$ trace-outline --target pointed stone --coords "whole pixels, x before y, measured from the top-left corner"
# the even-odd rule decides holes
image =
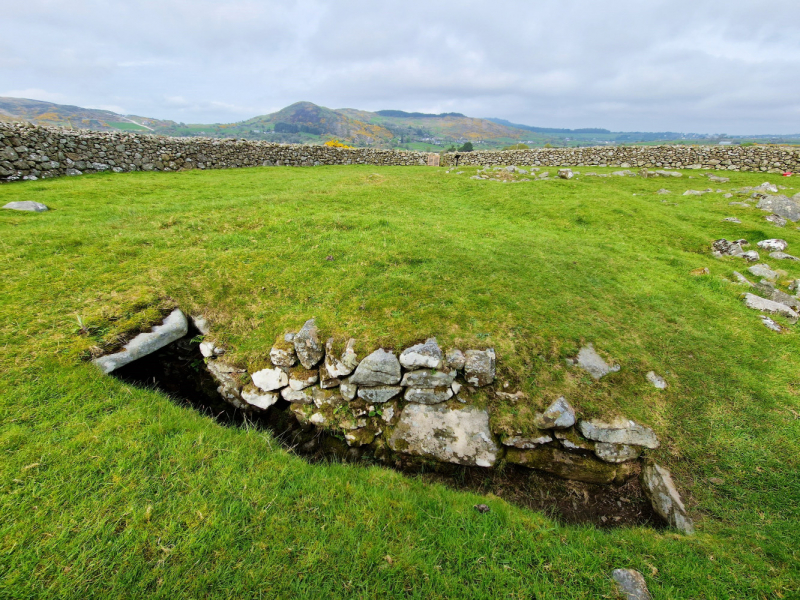
[[[354,348],[355,340],[350,338],[340,360],[336,358],[334,352],[334,342],[333,338],[329,338],[326,343],[325,352],[325,360],[322,368],[326,371],[327,375],[326,379],[338,379],[349,376],[357,366],[358,362]]]
[[[313,369],[322,359],[324,354],[324,350],[319,340],[319,334],[315,319],[312,318],[307,321],[299,332],[294,337],[293,342],[296,353],[302,365],[307,369]]]
[[[694,534],[694,527],[671,477],[670,472],[649,460],[642,470],[641,481],[642,489],[650,500],[655,511],[673,527],[682,532],[689,535]]]
[[[563,396],[552,403],[543,414],[537,414],[535,420],[536,426],[540,429],[563,429],[571,427],[575,424],[576,420],[574,408],[569,404]]]

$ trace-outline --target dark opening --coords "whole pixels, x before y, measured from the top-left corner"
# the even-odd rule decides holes
[[[498,496],[509,502],[541,512],[565,524],[591,523],[600,528],[644,525],[662,529],[665,525],[644,496],[636,475],[621,486],[591,484],[566,480],[517,465],[507,464],[500,468],[491,469],[444,464],[422,465],[420,461],[400,459],[385,463],[376,458],[369,447],[349,448],[344,440],[334,435],[300,423],[289,409],[289,403],[281,400],[265,412],[245,413],[224,401],[217,392],[217,383],[207,371],[195,337],[200,333],[191,329],[187,336],[154,353],[117,370],[111,374],[124,382],[135,386],[161,390],[177,403],[196,410],[225,426],[259,428],[270,431],[286,449],[312,462],[332,460],[381,464],[426,481],[442,483],[457,489]]]

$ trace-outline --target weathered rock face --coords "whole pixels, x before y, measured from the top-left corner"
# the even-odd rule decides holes
[[[613,444],[598,442],[595,445],[595,453],[597,457],[606,462],[617,463],[621,463],[635,459],[640,456],[642,451],[641,447],[621,444]]]
[[[747,241],[743,240],[729,241],[723,238],[713,241],[712,246],[713,250],[720,255],[740,256],[745,252],[742,248],[743,245],[747,245]]]
[[[608,484],[613,482],[620,483],[625,481],[633,472],[633,463],[614,464],[601,461],[592,456],[569,452],[550,446],[542,446],[528,451],[509,447],[505,458],[509,462],[544,471],[563,478],[591,483]]]
[[[282,389],[288,385],[289,381],[288,377],[285,372],[277,368],[272,369],[264,369],[253,373],[251,377],[254,385],[258,387],[261,391],[269,392]]]
[[[574,359],[568,359],[568,364],[576,365],[585,370],[595,379],[598,380],[610,373],[620,371],[620,365],[609,366],[599,355],[594,348],[592,344],[589,344],[582,348]]]
[[[407,387],[404,396],[405,401],[429,405],[442,403],[452,398],[454,394],[450,386],[446,387],[430,388]]]
[[[543,414],[536,415],[536,426],[540,429],[563,429],[571,427],[575,424],[576,420],[574,408],[569,404],[563,396],[552,403]]]
[[[49,210],[47,206],[41,203],[30,201],[17,201],[6,204],[2,207],[5,209],[30,212],[44,212]]]
[[[496,372],[496,357],[494,349],[491,348],[483,351],[477,350],[468,350],[465,354],[464,376],[467,382],[473,385],[480,387],[490,385],[494,380]]]
[[[653,371],[649,371],[646,375],[646,379],[657,389],[661,389],[662,390],[667,388],[667,383],[665,379],[657,374]]]
[[[357,393],[358,397],[373,403],[385,403],[403,392],[403,388],[396,386],[377,386],[375,387],[359,387]]]
[[[657,438],[652,430],[628,419],[618,417],[609,421],[597,419],[579,421],[578,428],[583,436],[590,440],[612,444],[634,445],[654,449],[660,446]]]
[[[306,405],[313,404],[313,400],[312,389],[306,388],[298,391],[288,387],[281,390],[281,397],[285,400],[291,403],[304,404]]]
[[[319,376],[317,371],[300,368],[294,368],[289,373],[288,380],[288,384],[291,389],[295,391],[299,391],[312,386],[319,381]]]
[[[312,318],[307,321],[299,332],[294,337],[293,342],[297,356],[303,366],[307,369],[313,369],[322,359],[324,355],[324,349],[319,340],[318,330],[315,319]]]
[[[281,396],[277,393],[264,393],[254,390],[246,390],[246,389],[241,392],[242,399],[249,405],[261,410],[265,410],[274,405]]]
[[[348,400],[352,400],[356,397],[358,386],[351,383],[349,379],[341,381],[340,388],[340,393],[344,398]]]
[[[422,368],[437,369],[441,369],[443,359],[442,352],[437,343],[436,338],[430,338],[423,344],[417,344],[403,351],[399,358],[400,364],[405,368],[410,370]]]
[[[332,379],[338,379],[346,377],[351,374],[358,364],[357,356],[354,349],[355,343],[354,339],[349,340],[341,357],[341,359],[337,359],[334,354],[334,350],[333,345],[334,341],[331,337],[326,343],[325,352],[325,359],[323,367],[327,374],[327,378]]]
[[[745,305],[749,308],[763,312],[782,315],[795,322],[800,316],[800,315],[792,309],[789,306],[748,293],[745,296]]]
[[[110,373],[123,366],[152,353],[185,336],[188,332],[188,322],[185,316],[179,309],[175,309],[172,313],[165,318],[162,324],[155,326],[151,332],[139,334],[127,343],[122,351],[114,354],[103,356],[92,361],[106,373]]]
[[[440,461],[470,466],[490,467],[494,465],[500,452],[490,432],[488,412],[469,405],[458,409],[452,409],[445,406],[430,406],[414,404],[408,404],[403,410],[398,424],[388,441],[390,448],[396,451],[408,454],[430,457]]]
[[[354,373],[350,378],[350,383],[355,385],[364,386],[395,385],[399,383],[401,379],[401,367],[399,362],[393,353],[386,351],[382,349],[378,349],[361,361]]]
[[[682,502],[673,482],[669,471],[652,462],[647,462],[641,472],[641,484],[644,491],[650,500],[654,510],[672,526],[685,534],[694,534],[694,526]]]
[[[757,204],[756,207],[763,210],[771,212],[775,215],[793,222],[798,222],[800,219],[800,205],[794,200],[782,195],[774,196],[764,196]]]
[[[640,572],[630,569],[615,569],[612,574],[618,589],[624,600],[652,600],[644,578]]]
[[[452,349],[447,352],[446,357],[446,366],[451,369],[458,371],[463,370],[466,361],[466,357],[462,351],[458,349]]]
[[[759,264],[748,268],[748,272],[758,277],[762,277],[769,280],[774,280],[778,278],[779,274],[768,267],[770,266],[766,264]]]
[[[533,449],[540,445],[551,443],[553,439],[547,431],[540,431],[539,432],[523,435],[520,434],[508,436],[502,436],[501,443],[505,446],[513,447],[521,449]]]
[[[245,369],[240,369],[217,360],[210,360],[207,364],[207,370],[219,385],[217,391],[223,399],[237,408],[244,409],[248,406],[241,396],[241,392],[245,379],[247,375]]]
[[[757,243],[757,246],[762,249],[769,251],[778,251],[782,252],[788,247],[788,243],[784,240],[780,239],[766,239],[768,240],[763,240]]]
[[[401,385],[407,387],[423,387],[427,388],[442,387],[449,387],[455,379],[456,375],[456,371],[441,371],[429,369],[422,369],[408,372],[403,376]]]
[[[285,340],[285,338],[277,341],[270,351],[270,360],[274,366],[279,367],[292,368],[297,362],[297,356],[295,350],[294,344]]]

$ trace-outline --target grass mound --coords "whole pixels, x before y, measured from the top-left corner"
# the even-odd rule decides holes
[[[800,253],[800,231],[769,225],[757,209],[729,206],[722,193],[682,197],[683,190],[708,187],[700,173],[686,171],[682,179],[587,178],[507,184],[470,180],[474,167],[457,175],[430,168],[323,167],[90,176],[1,186],[0,203],[31,199],[51,206],[46,214],[0,213],[0,251],[3,291],[0,301],[0,475],[0,583],[3,597],[235,597],[594,598],[612,594],[611,570],[626,566],[644,572],[655,598],[787,598],[797,593],[800,502],[797,326],[781,335],[767,329],[739,297],[744,289],[727,281],[744,261],[710,256],[711,240],[785,238],[789,253]],[[655,429],[663,445],[655,454],[679,482],[700,533],[692,538],[646,528],[599,529],[565,525],[505,502],[424,483],[378,467],[308,464],[282,449],[263,431],[224,427],[178,406],[162,394],[103,377],[85,359],[114,348],[176,306],[206,316],[231,359],[253,372],[266,365],[273,340],[314,316],[325,335],[357,338],[359,356],[380,345],[400,349],[434,335],[442,346],[497,348],[499,377],[526,399],[496,407],[498,424],[517,430],[560,394],[586,416],[624,414]],[[588,341],[623,369],[597,382],[564,362]],[[773,176],[732,173],[723,191],[762,183]],[[666,378],[669,388],[656,391],[644,377],[652,369]],[[764,259],[800,279],[800,266]],[[492,511],[480,515],[471,507],[486,502]],[[689,274],[705,266],[709,275]]]

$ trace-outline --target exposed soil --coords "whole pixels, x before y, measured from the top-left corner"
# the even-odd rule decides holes
[[[191,330],[186,337],[150,355],[117,370],[112,375],[129,384],[161,390],[182,405],[196,410],[227,426],[247,426],[269,430],[287,449],[313,462],[334,460],[382,464],[426,481],[443,483],[453,488],[494,495],[512,503],[542,512],[563,523],[573,524],[590,523],[601,528],[644,525],[661,528],[665,525],[644,496],[636,476],[621,486],[589,484],[561,479],[551,475],[516,465],[507,464],[495,469],[436,464],[434,470],[413,460],[378,461],[369,448],[349,448],[343,439],[308,425],[301,425],[288,409],[289,404],[281,400],[266,412],[247,414],[224,401],[216,391],[217,384],[205,368],[198,342],[191,341],[199,332]]]

